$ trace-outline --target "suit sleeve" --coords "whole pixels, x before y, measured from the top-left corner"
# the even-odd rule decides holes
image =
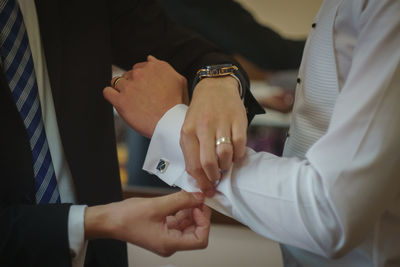
[[[232,63],[239,66],[241,71],[245,77],[245,84],[242,84],[245,94],[244,102],[248,110],[248,114],[249,122],[255,114],[264,112],[249,91],[249,82],[245,72],[233,58],[225,54],[217,47],[197,34],[184,29],[170,20],[163,10],[159,5],[157,1],[149,0],[140,0],[136,1],[120,0],[119,3],[110,2],[112,27],[111,38],[112,42],[113,64],[129,70],[134,63],[146,60],[146,56],[151,54],[158,58],[169,62],[174,68],[188,79],[190,88],[197,70],[206,65],[228,63]]]
[[[68,242],[68,231],[67,227],[69,208],[70,206],[65,204],[61,205],[23,205],[7,206],[3,204],[0,209],[0,266],[39,266],[43,267],[48,266],[71,266],[71,259]]]
[[[286,39],[270,28],[258,23],[250,13],[238,3],[232,0],[221,0],[217,1],[211,0],[158,0],[165,9],[169,16],[181,25],[193,30],[199,33],[207,39],[217,44],[226,51],[233,53],[240,54],[260,67],[269,70],[279,70],[296,69],[299,67],[302,56],[305,40],[294,40]]]

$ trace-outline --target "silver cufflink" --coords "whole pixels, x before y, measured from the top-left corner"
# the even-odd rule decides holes
[[[160,159],[158,164],[156,168],[159,172],[163,173],[167,170],[169,163],[169,162],[163,159]]]

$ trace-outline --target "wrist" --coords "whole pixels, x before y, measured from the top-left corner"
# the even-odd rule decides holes
[[[115,233],[116,225],[115,227],[116,218],[112,216],[111,212],[113,203],[112,204],[87,207],[85,212],[84,219],[84,225],[85,239],[88,240],[102,238],[113,238]]]
[[[231,76],[226,76],[222,77],[217,77],[203,78],[198,84],[198,86],[196,86],[195,91],[198,87],[203,88],[211,88],[214,90],[227,90],[231,91],[235,94],[240,98],[239,82],[233,77]]]
[[[248,82],[247,80],[239,68],[237,66],[227,63],[229,64],[221,64],[205,66],[197,71],[196,75],[193,82],[192,88],[194,89],[201,80],[208,78],[212,78],[231,77],[237,81],[238,85],[237,90],[238,88],[239,94],[241,99],[244,99],[246,89],[248,86]]]

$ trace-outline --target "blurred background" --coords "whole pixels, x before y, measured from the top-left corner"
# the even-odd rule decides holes
[[[178,23],[197,32],[235,56],[248,73],[251,80],[251,91],[268,113],[261,115],[257,115],[248,129],[248,146],[258,151],[266,151],[280,156],[289,125],[297,77],[297,70],[300,63],[304,43],[322,0],[237,0],[233,1],[223,0],[159,0],[171,17]],[[209,247],[200,251],[180,252],[168,258],[163,258],[135,246],[128,245],[130,266],[141,267],[188,267],[207,266],[211,267],[240,266],[282,266],[279,246],[274,242],[257,235],[244,226],[214,211],[212,219],[213,224],[211,229]],[[157,178],[146,173],[141,170],[149,141],[127,127],[115,112],[116,129],[121,176],[125,197],[138,196],[148,197],[171,193],[176,189],[169,187]],[[124,70],[113,68],[115,77]]]

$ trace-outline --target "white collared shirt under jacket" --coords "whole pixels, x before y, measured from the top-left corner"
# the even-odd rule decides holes
[[[257,233],[282,244],[285,264],[289,266],[355,266],[359,267],[376,266],[400,266],[400,47],[400,0],[324,0],[309,35],[300,69],[290,133],[285,145],[284,156],[278,157],[266,152],[256,153],[249,148],[243,161],[234,164],[217,187],[218,191],[215,197],[207,200],[207,204],[247,225]],[[178,105],[166,113],[156,127],[143,169],[157,175],[169,184],[179,186],[189,191],[198,191],[194,179],[185,172],[184,160],[179,144],[180,129],[185,116],[186,106]],[[161,159],[170,163],[161,171],[156,169]]]

